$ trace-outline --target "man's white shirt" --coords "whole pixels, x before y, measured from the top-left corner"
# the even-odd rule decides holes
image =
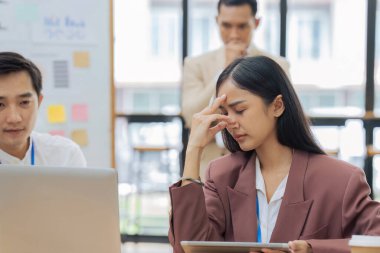
[[[34,164],[44,166],[52,166],[75,167],[86,167],[87,163],[85,158],[79,146],[75,143],[69,139],[59,136],[53,136],[49,134],[33,132],[31,135],[31,141],[29,141],[29,147],[23,159],[20,159],[9,154],[0,149],[0,164],[27,165],[32,165],[32,142],[34,146]]]

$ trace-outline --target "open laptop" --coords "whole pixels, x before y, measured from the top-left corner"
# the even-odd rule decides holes
[[[117,182],[117,174],[114,169],[86,168],[67,168],[32,166],[18,166],[0,165],[0,253],[105,253],[120,253],[121,246],[120,239]]]

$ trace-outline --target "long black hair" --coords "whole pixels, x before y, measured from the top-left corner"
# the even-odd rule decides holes
[[[239,88],[246,90],[262,98],[265,104],[270,105],[278,95],[282,95],[285,109],[282,115],[278,118],[276,127],[277,129],[277,136],[280,143],[291,148],[297,149],[313,153],[326,154],[316,142],[310,128],[310,124],[305,115],[299,100],[293,87],[289,79],[283,70],[276,62],[269,58],[264,56],[259,56],[255,57],[249,57],[237,59],[226,68],[220,75],[217,81],[216,88],[216,95],[222,84],[229,78]],[[233,138],[225,128],[222,132],[225,145],[230,152],[242,151],[238,143]]]

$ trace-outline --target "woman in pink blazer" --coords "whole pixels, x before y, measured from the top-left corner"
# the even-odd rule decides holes
[[[172,206],[170,221],[169,239],[176,253],[184,252],[179,243],[183,240],[270,242],[288,242],[290,250],[297,253],[318,252],[340,253],[349,252],[348,239],[354,234],[380,235],[380,204],[370,199],[370,190],[362,170],[342,161],[327,156],[315,142],[298,98],[288,78],[279,65],[265,56],[238,59],[225,69],[218,79],[216,89],[217,98],[211,106],[194,115],[187,149],[183,179],[169,188]],[[222,131],[225,144],[231,153],[210,163],[207,171],[204,185],[199,179],[199,168],[200,158],[203,148],[218,131]]]

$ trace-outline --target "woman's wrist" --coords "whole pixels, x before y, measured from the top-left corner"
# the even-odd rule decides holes
[[[204,147],[199,146],[201,145],[197,145],[189,143],[188,144],[186,148],[186,152],[192,151],[201,152],[202,152]]]
[[[188,145],[186,151],[186,158],[184,167],[184,171],[182,176],[183,178],[187,178],[198,179],[200,175],[199,174],[200,160],[201,158],[202,148],[198,147],[199,146]],[[192,182],[188,180],[183,180],[180,186],[184,186]]]
[[[183,183],[185,182],[194,183],[195,183],[203,187],[204,185],[204,183],[202,182],[200,177],[196,178],[187,177],[183,177],[179,179],[183,182],[181,183],[182,187],[184,185],[187,185]]]

